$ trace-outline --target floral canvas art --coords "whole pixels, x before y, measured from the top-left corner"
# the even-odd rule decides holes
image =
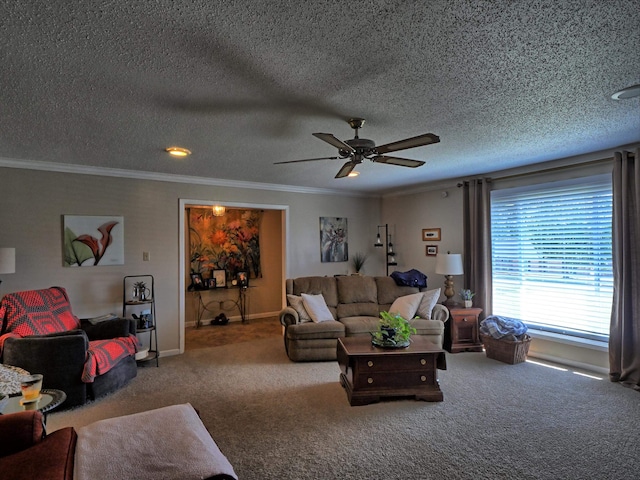
[[[214,270],[226,270],[229,279],[235,278],[238,272],[242,271],[247,272],[253,278],[262,277],[260,257],[260,246],[259,237],[262,212],[257,210],[228,209],[223,216],[214,216],[211,207],[188,208],[191,273],[200,273],[208,277],[210,272]]]
[[[320,235],[321,257],[321,262],[346,262],[348,258],[347,225],[347,218],[341,217],[320,217]]]
[[[120,216],[115,217],[107,216],[96,216],[64,215],[63,219],[64,239],[64,266],[68,267],[108,265],[124,265],[124,218]]]

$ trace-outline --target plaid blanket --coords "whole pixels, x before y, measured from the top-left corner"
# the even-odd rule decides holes
[[[104,374],[116,365],[121,360],[126,357],[136,353],[138,345],[138,338],[132,334],[127,337],[123,337],[105,340],[98,340],[89,342],[89,346],[82,376],[82,381],[86,383],[92,383],[96,376]]]
[[[496,339],[502,339],[512,341],[519,341],[523,339],[528,327],[522,322],[516,319],[494,315],[485,318],[480,324],[480,333],[491,336]]]
[[[2,354],[4,342],[8,337],[24,337],[57,333],[80,328],[80,321],[72,312],[66,290],[61,287],[52,287],[47,289],[18,292],[5,295],[0,304],[0,319],[2,319],[2,329],[0,333],[0,357]],[[127,356],[132,355],[137,351],[138,341],[134,334],[129,336],[106,340],[90,341],[87,353],[82,378],[82,382],[91,383],[97,375],[104,374],[116,365],[119,361]]]

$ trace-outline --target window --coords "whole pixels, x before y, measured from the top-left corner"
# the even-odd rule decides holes
[[[492,260],[493,278],[493,313],[497,315],[521,319],[530,327],[571,335],[600,340],[608,339],[613,289],[611,238],[612,206],[612,188],[610,175],[599,175],[566,182],[558,182],[493,191],[491,197]]]

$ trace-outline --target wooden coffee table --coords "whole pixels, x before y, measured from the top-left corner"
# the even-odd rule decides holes
[[[437,377],[437,369],[446,370],[446,360],[444,350],[422,336],[414,335],[411,339],[411,343],[408,348],[394,349],[380,348],[371,344],[371,337],[349,337],[338,339],[337,350],[337,359],[341,370],[340,379],[341,385],[345,388],[350,404],[354,406],[378,402],[384,397],[413,397],[418,400],[431,401],[443,401],[443,396]]]

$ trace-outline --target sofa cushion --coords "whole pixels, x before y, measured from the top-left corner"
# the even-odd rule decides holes
[[[389,309],[389,313],[397,314],[401,315],[405,319],[409,320],[414,317],[424,295],[422,292],[412,294],[400,297],[395,300]]]
[[[441,290],[440,288],[432,290],[429,290],[424,293],[421,301],[416,312],[419,317],[426,319],[431,319],[432,310],[439,299]]]
[[[374,278],[365,276],[354,275],[352,276],[341,276],[336,278],[338,293],[338,304],[363,303],[378,304],[377,293],[377,287]]]
[[[302,297],[296,295],[288,294],[287,299],[290,306],[297,312],[300,323],[303,323],[312,321],[305,307],[304,306]]]
[[[238,479],[232,466],[216,444],[199,417],[195,409],[189,404],[169,406],[124,416],[100,420],[78,429],[75,472],[74,479],[79,480],[110,479],[128,479],[147,480],[163,478],[168,479],[191,479],[214,478]]]
[[[349,303],[347,304],[338,304],[337,311],[337,315],[338,319],[342,321],[342,319],[346,317],[361,316],[366,316],[377,317],[379,313],[378,309],[378,305],[375,303]]]
[[[379,329],[380,322],[378,317],[374,316],[354,316],[350,317],[344,317],[339,320],[344,324],[346,336],[366,335]]]
[[[288,339],[295,340],[300,340],[323,339],[330,338],[337,339],[345,336],[345,325],[342,323],[334,320],[319,323],[309,322],[301,324],[291,325],[286,329],[286,335]]]
[[[334,277],[302,277],[294,279],[292,291],[286,291],[289,293],[300,296],[302,293],[309,294],[322,294],[328,307],[335,309],[338,303],[337,285]]]
[[[410,324],[416,329],[416,335],[444,335],[444,322],[437,320],[428,320],[419,318],[417,319],[410,320]]]
[[[419,292],[419,289],[415,287],[403,286],[398,286],[392,277],[374,277],[377,287],[377,302],[382,308],[382,310],[388,310],[391,304],[399,297]]]
[[[335,319],[332,313],[328,308],[322,294],[314,295],[310,295],[303,293],[301,295],[303,302],[305,308],[312,320],[312,321],[317,323],[334,320]]]

